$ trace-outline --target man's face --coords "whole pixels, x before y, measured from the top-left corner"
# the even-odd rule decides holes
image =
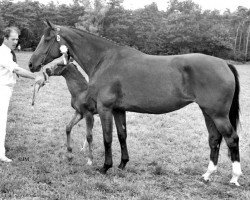
[[[4,42],[3,43],[7,46],[12,50],[13,50],[15,49],[18,42],[19,36],[17,32],[13,31],[10,33],[10,34],[9,38],[4,38]]]

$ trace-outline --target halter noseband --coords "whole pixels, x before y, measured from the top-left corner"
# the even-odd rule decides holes
[[[57,41],[60,45],[60,52],[64,55],[63,60],[63,61],[65,65],[69,63],[68,62],[66,58],[65,58],[68,51],[68,49],[65,45],[60,43],[61,39],[60,35],[59,34],[60,28],[57,27],[56,30],[56,38],[50,46],[47,52],[43,58],[43,59],[41,63],[41,69],[42,67],[44,77],[46,81],[48,80],[48,76],[43,67],[44,65],[44,63],[52,48],[53,44]]]

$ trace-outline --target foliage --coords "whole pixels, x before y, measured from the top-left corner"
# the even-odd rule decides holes
[[[73,26],[77,21],[79,16],[84,14],[84,8],[80,5],[78,1],[74,1],[74,4],[70,5],[56,5],[52,2],[46,5],[40,3],[36,1],[27,0],[23,2],[20,1],[16,3],[9,1],[5,0],[0,2],[0,26],[16,26],[20,28],[21,32],[20,41],[22,48],[36,47],[43,33],[44,25],[44,21],[46,18],[49,19],[55,23],[61,25],[66,25]]]
[[[246,7],[239,6],[237,11],[235,14],[235,21],[237,25],[237,30],[235,38],[234,51],[234,53],[235,59],[240,60],[244,60],[246,61],[249,57],[249,49],[250,49],[249,45],[250,27],[250,9],[244,8]]]
[[[107,38],[121,44],[131,46],[149,54],[164,54],[162,55],[199,52],[224,58],[231,58],[243,60],[248,60],[250,57],[249,49],[250,25],[250,9],[239,6],[237,10],[233,12],[226,10],[223,14],[216,10],[202,10],[200,6],[191,0],[179,1],[181,0],[169,0],[169,4],[165,11],[160,11],[155,3],[148,5],[143,8],[135,10],[127,10],[122,6],[123,0],[74,0],[71,5],[57,4],[51,2],[45,5],[35,1],[28,0],[15,3],[10,0],[4,0],[0,2],[0,30],[7,26],[12,25],[18,26],[21,30],[20,42],[23,48],[36,47],[43,32],[44,26],[43,22],[46,18],[59,25],[73,26]]]
[[[99,34],[102,29],[103,20],[106,13],[108,9],[100,0],[95,0],[93,6],[91,5],[91,1],[87,0],[84,1],[84,2],[86,13],[85,15],[79,17],[79,21],[80,22],[76,23],[76,27],[80,29],[86,30],[90,32],[95,34]]]

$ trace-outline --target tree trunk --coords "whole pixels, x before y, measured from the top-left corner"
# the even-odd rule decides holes
[[[234,53],[234,58],[236,55],[237,43],[237,39],[239,34],[239,30],[241,26],[241,23],[240,23],[237,28],[237,31],[235,39]]]
[[[240,53],[241,49],[241,43],[243,32],[243,30],[241,30],[241,32],[239,40],[239,46],[238,50]]]
[[[250,26],[249,24],[248,28],[246,41],[246,45],[245,56],[245,61],[247,61],[248,49],[249,40],[250,30]]]

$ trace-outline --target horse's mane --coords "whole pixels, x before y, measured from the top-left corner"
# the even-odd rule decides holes
[[[81,30],[83,29],[76,28],[72,26],[65,26],[57,25],[55,26],[59,28],[62,27],[68,29],[73,30],[77,33],[81,35],[83,34],[87,34],[91,36],[92,37],[99,39],[101,39],[110,43],[118,47],[127,47],[135,50],[138,51],[138,50],[129,46],[125,44],[121,44],[114,41],[108,38],[94,34],[86,30]],[[50,32],[52,30],[51,27],[47,27],[44,31],[44,35],[45,37],[49,37],[49,38],[51,37]]]
[[[117,46],[125,46],[130,47],[128,46],[127,45],[118,43],[112,40],[102,36],[94,34],[86,30],[79,29],[74,27],[68,26],[64,26],[66,27],[74,30],[80,33],[80,34],[83,33],[90,35],[96,38],[100,38],[107,41],[112,43]]]

